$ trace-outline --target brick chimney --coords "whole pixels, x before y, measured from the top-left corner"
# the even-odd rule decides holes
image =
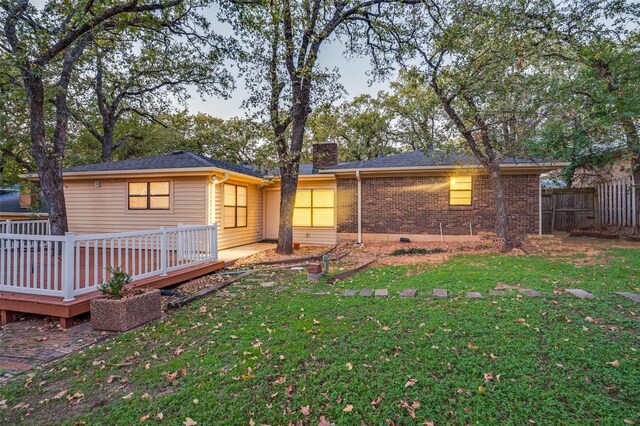
[[[23,209],[29,209],[35,204],[39,202],[40,189],[39,185],[29,182],[21,185],[19,196],[19,207]]]
[[[338,147],[336,143],[331,143],[327,143],[313,144],[313,169],[320,169],[327,168],[338,165]]]

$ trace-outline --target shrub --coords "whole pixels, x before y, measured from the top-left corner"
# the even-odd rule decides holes
[[[117,299],[121,299],[124,294],[124,287],[132,281],[132,277],[127,272],[122,271],[120,267],[114,268],[110,266],[107,269],[111,276],[109,280],[103,282],[98,286],[98,290],[104,295]]]
[[[406,249],[404,248],[393,251],[390,255],[394,256],[411,255],[424,255],[429,254],[442,253],[447,250],[438,247],[431,249],[419,248],[413,247]]]

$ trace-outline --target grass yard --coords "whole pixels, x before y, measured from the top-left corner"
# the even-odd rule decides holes
[[[309,286],[303,273],[287,271],[268,279],[290,287],[276,296],[272,288],[229,288],[237,297],[208,297],[146,327],[106,341],[0,388],[0,424],[239,424],[335,424],[339,425],[426,424],[640,424],[639,305],[613,292],[640,290],[640,250],[611,248],[592,256],[563,254],[553,257],[488,255],[458,256],[439,266],[391,266],[372,269],[333,287],[331,295],[294,294],[294,290]],[[504,297],[487,295],[499,283],[538,290],[541,298],[530,298],[513,291]],[[343,289],[388,288],[391,298],[342,297]],[[583,300],[562,292],[561,288],[581,288],[594,294],[597,300]],[[434,287],[449,289],[449,300],[428,298]],[[405,288],[419,288],[417,299],[399,299],[398,293]],[[480,291],[485,298],[473,301],[462,296],[468,291]],[[318,283],[312,291],[327,290],[326,284]]]

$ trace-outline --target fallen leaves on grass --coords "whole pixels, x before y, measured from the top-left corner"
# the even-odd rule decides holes
[[[409,387],[413,386],[417,383],[417,379],[413,378],[412,378],[405,383],[405,387]]]
[[[420,406],[420,405],[419,401],[414,401],[414,402],[410,404],[410,403],[404,400],[397,404],[398,407],[405,408],[411,417],[415,419],[416,417],[415,410],[417,410]]]
[[[278,385],[284,383],[286,380],[286,376],[280,376],[279,378],[271,382],[272,385]]]
[[[374,409],[378,408],[380,404],[383,400],[383,398],[381,397],[376,397],[371,403],[372,408]]]
[[[301,412],[304,416],[308,416],[310,413],[310,408],[307,404],[307,406],[301,406],[300,410]]]
[[[170,382],[172,382],[176,380],[181,376],[185,376],[188,374],[187,373],[186,369],[182,368],[176,371],[177,372],[171,373],[165,372],[166,379]]]
[[[285,390],[287,397],[291,397],[295,391],[295,387],[293,384],[289,384],[291,385],[287,386],[286,390]]]
[[[198,423],[189,417],[186,417],[184,422],[182,423],[186,426],[196,426],[197,424]]]
[[[60,399],[65,396],[68,392],[67,390],[63,390],[61,391],[52,397],[52,399]]]
[[[615,361],[607,362],[606,364],[616,367],[619,367],[620,366],[620,362],[617,360],[613,360]]]
[[[147,414],[141,417],[140,418],[140,422],[144,422],[150,418],[150,414]]]
[[[468,343],[467,346],[467,348],[473,350],[477,350],[478,348],[479,347],[472,344],[473,343]]]
[[[348,370],[352,370],[353,368],[353,364],[351,363],[347,363],[346,366]]]
[[[120,398],[124,400],[131,399],[133,396],[133,392],[131,392],[126,395],[122,397]]]
[[[353,405],[349,404],[348,404],[344,407],[343,412],[351,412],[353,409],[354,408]]]
[[[319,420],[318,426],[331,426],[331,424],[329,420],[324,416],[321,416]]]

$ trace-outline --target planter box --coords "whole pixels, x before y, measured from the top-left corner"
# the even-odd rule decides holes
[[[317,263],[312,263],[307,266],[307,274],[308,280],[312,280],[314,281],[318,279],[323,275],[322,266],[321,264]]]
[[[91,300],[91,321],[93,329],[97,330],[112,331],[126,331],[132,329],[150,321],[160,318],[162,313],[161,308],[162,301],[160,290],[151,290],[144,293],[123,299],[96,298]]]

